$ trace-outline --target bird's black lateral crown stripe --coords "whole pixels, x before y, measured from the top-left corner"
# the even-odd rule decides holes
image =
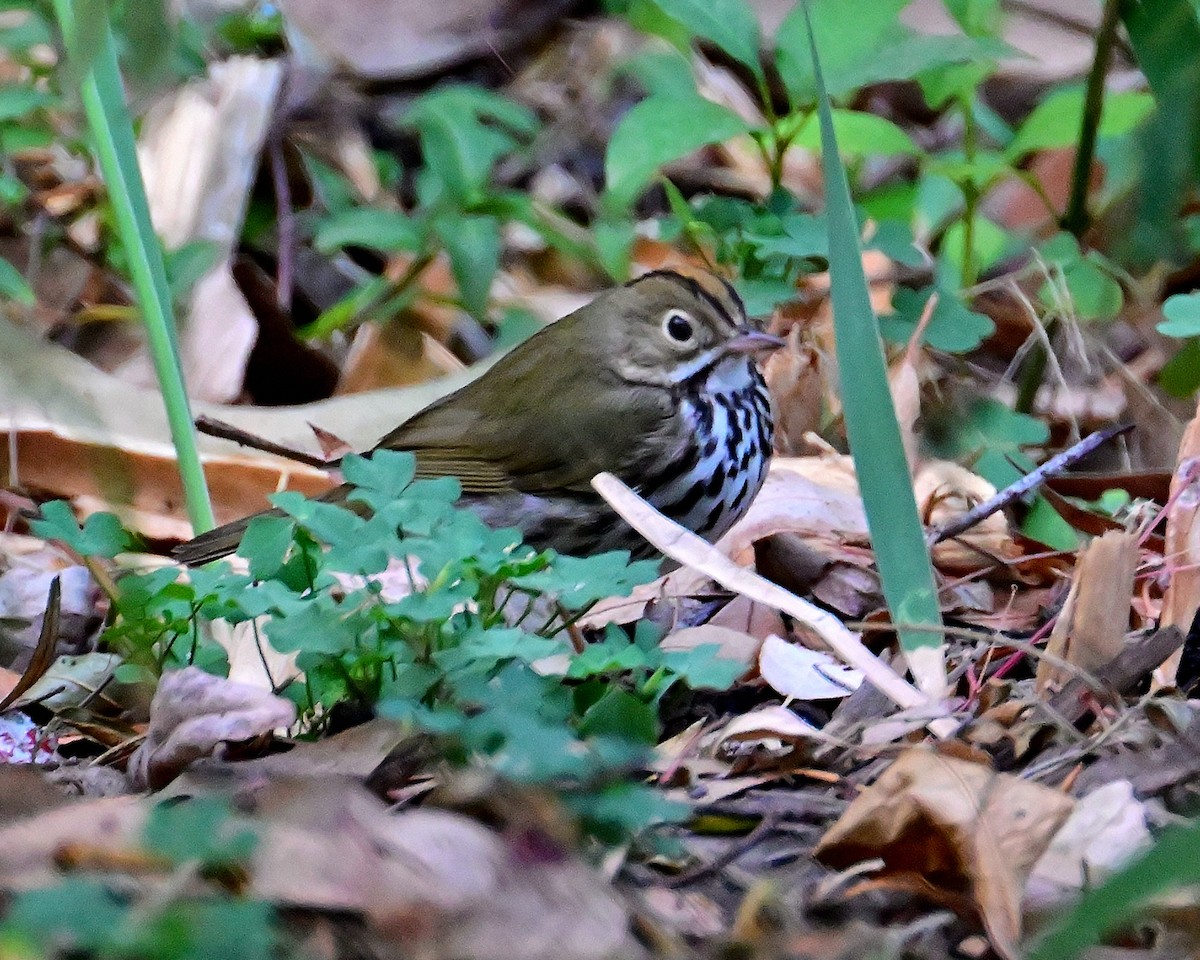
[[[732,314],[728,305],[712,292],[706,289],[694,278],[670,270],[659,270],[646,273],[628,282],[625,286],[632,286],[653,277],[665,279],[682,286],[698,298],[707,302],[735,329],[741,326],[739,319]],[[739,310],[739,316],[745,318],[744,306],[740,298],[729,284],[722,279],[718,278],[732,297],[733,302]]]

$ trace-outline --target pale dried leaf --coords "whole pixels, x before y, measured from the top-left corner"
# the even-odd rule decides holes
[[[298,678],[301,674],[296,666],[297,652],[281,653],[271,645],[262,627],[266,617],[237,623],[220,620],[209,621],[206,626],[215,642],[225,649],[229,665],[228,680],[268,691],[278,689],[289,679]]]
[[[0,468],[10,480],[63,498],[90,496],[93,507],[112,510],[161,538],[190,536],[174,451],[160,392],[133,386],[101,370],[61,346],[44,340],[0,317]],[[264,408],[197,403],[194,410],[286,446],[313,451],[312,422],[344,438],[357,449],[367,449],[400,422],[479,374],[479,367],[425,385],[338,398],[304,406]],[[231,521],[266,507],[266,495],[286,487],[315,496],[334,482],[323,471],[203,435],[198,440],[219,522]]]
[[[420,384],[463,369],[463,364],[444,346],[427,333],[406,322],[393,322],[385,324],[367,323],[360,326],[354,336],[350,351],[344,363],[336,391],[337,395],[354,394],[376,389]]]
[[[939,527],[959,518],[974,507],[996,495],[995,487],[983,478],[962,466],[948,461],[930,461],[921,467],[914,480],[914,492],[922,520],[929,527]],[[1022,550],[1013,537],[1003,511],[997,511],[957,536],[935,545],[931,553],[937,569],[962,573],[993,569],[996,561],[1013,560],[1021,556]]]
[[[259,688],[227,680],[191,666],[163,675],[151,704],[149,726],[145,740],[130,759],[128,771],[136,784],[161,788],[199,758],[212,755],[225,743],[249,740],[295,723],[297,709],[291,702]]]
[[[79,706],[93,697],[111,678],[112,672],[121,662],[121,658],[115,654],[91,652],[76,656],[60,656],[40,678],[11,706],[15,709],[20,709],[35,703],[55,712]]]
[[[218,266],[194,286],[185,318],[180,326],[180,354],[189,391],[194,397],[221,402],[233,400],[241,390],[246,363],[257,336],[257,322],[229,273],[228,260],[239,237],[249,197],[283,77],[281,62],[236,56],[213,64],[208,75],[179,89],[151,109],[142,124],[138,154],[153,223],[166,248],[173,250],[195,240],[215,244]],[[145,387],[154,384],[153,370],[143,351],[125,365],[125,376]]]
[[[822,421],[826,385],[820,351],[810,344],[800,342],[802,326],[796,323],[789,333],[786,347],[771,354],[764,366],[764,376],[767,382],[775,411],[775,442],[777,451],[787,454],[797,454],[805,448],[804,438],[807,433],[819,429]]]
[[[1187,633],[1200,607],[1200,458],[1200,407],[1197,413],[1189,423],[1180,446],[1176,469],[1171,480],[1166,524],[1164,553],[1170,569],[1170,579],[1164,595],[1161,626],[1175,626]],[[1157,684],[1168,686],[1174,683],[1181,653],[1175,654],[1154,673]]]
[[[495,56],[528,38],[558,10],[557,4],[544,2],[512,4],[486,0],[447,0],[434,4],[413,0],[363,0],[350,4],[337,0],[284,0],[280,4],[293,54],[307,70],[344,71],[368,79],[405,79],[433,72],[478,56]]]
[[[742,742],[768,740],[794,744],[813,741],[827,742],[830,738],[819,729],[784,706],[774,705],[756,709],[731,719],[719,732],[713,745],[715,749],[730,741]]]
[[[1070,816],[1054,836],[1048,848],[1034,866],[1025,889],[1026,906],[1047,909],[1061,907],[1074,900],[1080,892],[1102,882],[1151,845],[1145,805],[1135,797],[1132,784],[1126,780],[1117,780],[1100,787],[1078,801]]]
[[[836,699],[847,696],[860,686],[863,680],[862,673],[839,663],[828,654],[786,641],[776,635],[770,635],[762,644],[759,654],[759,671],[764,680],[776,691],[790,699],[805,700]]]

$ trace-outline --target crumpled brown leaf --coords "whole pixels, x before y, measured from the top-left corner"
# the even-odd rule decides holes
[[[814,856],[838,868],[872,859],[883,859],[886,878],[902,884],[915,878],[945,895],[968,892],[998,953],[1005,958],[1017,957],[1022,927],[1021,904],[1026,877],[1074,806],[1074,800],[1056,791],[982,765],[946,756],[927,749],[913,748],[900,755],[888,770],[854,801],[818,844]]]
[[[227,680],[192,667],[164,674],[151,704],[149,728],[144,742],[131,757],[128,770],[133,782],[141,787],[162,788],[194,761],[213,754],[225,743],[249,740],[296,722],[295,704],[260,688]]]

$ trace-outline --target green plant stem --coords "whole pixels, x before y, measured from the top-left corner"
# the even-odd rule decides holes
[[[1053,319],[1046,323],[1045,332],[1046,341],[1039,341],[1033,344],[1017,375],[1017,394],[1014,406],[1017,413],[1032,413],[1037,394],[1045,375],[1048,359],[1045,342],[1052,340],[1057,328],[1057,321]]]
[[[1061,222],[1062,227],[1078,238],[1086,230],[1090,219],[1087,207],[1087,197],[1098,129],[1102,114],[1105,91],[1105,79],[1110,66],[1120,20],[1121,0],[1106,0],[1097,36],[1095,53],[1087,81],[1084,108],[1072,174],[1070,195],[1066,211]]]
[[[154,232],[136,156],[132,124],[125,102],[111,30],[105,15],[99,37],[86,39],[95,45],[95,55],[82,80],[81,97],[120,236],[129,261],[130,271],[147,333],[147,341],[163,397],[172,440],[175,447],[188,515],[195,533],[199,534],[216,526],[197,447],[192,415],[179,361],[171,300],[159,242]],[[68,50],[77,50],[76,24],[72,0],[54,0],[54,7]]]
[[[963,217],[963,244],[961,266],[961,287],[966,288],[974,285],[978,278],[975,262],[975,241],[977,209],[979,198],[979,191],[973,182],[968,181],[961,185],[965,203]],[[964,121],[964,154],[968,164],[973,165],[976,159],[978,143],[978,126],[971,100],[971,94],[966,94],[959,99]]]

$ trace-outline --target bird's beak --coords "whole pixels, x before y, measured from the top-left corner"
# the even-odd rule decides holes
[[[750,355],[771,352],[784,346],[786,342],[783,338],[752,329],[741,328],[737,336],[724,344],[724,352]]]

